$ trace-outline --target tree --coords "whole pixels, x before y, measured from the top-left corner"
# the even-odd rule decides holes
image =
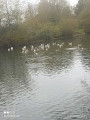
[[[10,10],[8,4],[9,6],[9,2],[10,1],[6,0],[4,2],[5,11],[4,12],[5,21],[8,27],[10,27],[11,21],[10,14]]]
[[[4,8],[2,0],[0,0],[0,29],[2,25],[3,15],[3,6]]]
[[[38,15],[39,19],[45,22],[46,21],[52,22],[56,23],[57,22],[61,19],[63,19],[61,18],[66,16],[66,17],[70,16],[71,12],[70,8],[66,1],[67,0],[48,0],[50,1],[46,0],[41,0],[39,4],[38,11]]]
[[[85,8],[89,7],[90,5],[90,0],[79,0],[78,3],[75,8],[75,14],[77,15]]]
[[[79,15],[79,22],[80,26],[86,33],[90,33],[90,7],[88,8],[86,8],[83,10],[82,11]]]
[[[19,24],[17,23],[21,22],[22,10],[21,12],[20,0],[11,0],[13,1],[9,0],[2,0],[2,4],[0,4],[0,9],[2,6],[2,10],[1,8],[2,11],[0,11],[2,14],[0,14],[3,18],[2,21],[3,25],[5,25],[9,27],[13,24]]]
[[[28,21],[33,20],[35,18],[36,14],[36,12],[34,6],[32,4],[28,4],[27,8],[25,12],[25,20]]]
[[[43,22],[47,22],[49,19],[49,14],[50,6],[48,0],[40,0],[39,4],[38,5],[38,12],[37,16],[39,20],[39,21],[43,23]]]
[[[12,20],[12,22],[16,24],[17,24],[21,23],[22,19],[22,12],[20,2],[20,0],[16,0],[12,3],[14,3],[13,7],[11,9],[11,14],[13,22]]]

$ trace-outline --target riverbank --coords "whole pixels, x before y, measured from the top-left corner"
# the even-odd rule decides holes
[[[72,39],[76,37],[83,37],[84,35],[84,38],[86,34],[84,33],[76,33],[72,35],[63,36],[59,36],[49,37],[45,39],[46,38],[42,39],[39,39],[35,37],[36,38],[27,40],[23,39],[19,42],[17,40],[16,44],[15,42],[12,41],[14,40],[9,41],[11,40],[7,41],[9,40],[6,41],[2,40],[4,41],[0,41],[0,47],[6,47],[17,46],[21,46],[31,44],[35,44],[49,42],[54,41],[54,42],[58,40],[63,40]],[[44,35],[44,37],[45,37],[45,36]]]

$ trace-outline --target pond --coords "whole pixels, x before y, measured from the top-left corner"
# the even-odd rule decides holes
[[[53,42],[35,45],[34,43],[34,50],[32,49],[31,51],[31,45],[27,45],[28,52],[26,53],[22,53],[22,47],[14,47],[14,50],[9,52],[7,48],[3,49],[0,49],[0,120],[89,120],[90,118],[90,38],[88,37],[84,38],[80,37],[73,39],[67,40],[58,40]],[[82,48],[77,46],[81,44]]]

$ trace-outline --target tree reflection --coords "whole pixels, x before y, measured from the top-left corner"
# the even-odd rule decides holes
[[[82,58],[82,63],[85,69],[86,70],[90,70],[90,39],[89,41],[90,37],[90,36],[86,36],[82,39],[81,43],[84,48],[85,49],[81,52]]]
[[[12,100],[16,99],[16,97],[20,96],[24,96],[29,90],[31,94],[35,86],[34,81],[35,80],[31,79],[31,73],[29,73],[28,67],[26,63],[25,64],[26,58],[26,57],[21,55],[21,53],[16,51],[12,53],[7,53],[5,49],[5,52],[3,49],[3,54],[1,51],[0,58],[0,92],[1,90],[0,95],[0,101],[2,101],[1,105],[2,104],[5,104],[6,102],[10,102],[10,100]]]

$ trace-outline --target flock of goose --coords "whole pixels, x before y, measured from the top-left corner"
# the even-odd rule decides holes
[[[13,47],[9,47],[11,48],[8,48],[8,52],[13,51]]]
[[[31,49],[31,51],[36,55],[38,55],[38,51],[43,50],[48,51],[51,45],[49,44],[43,45],[45,44],[42,44],[38,47],[34,47],[32,44]],[[22,54],[24,54],[25,52],[25,54],[29,52],[29,51],[26,47],[25,45],[22,49]],[[57,45],[60,49],[64,44],[65,43],[60,44],[52,43],[53,46]]]
[[[51,45],[49,44],[43,45],[45,44],[42,44],[38,47],[34,47],[32,44],[31,49],[31,51],[36,55],[38,55],[38,51],[41,50],[43,50],[48,51]],[[54,43],[52,43],[52,46],[58,46],[58,49],[56,49],[56,52],[60,50],[59,49],[63,47],[65,43],[60,44]],[[29,51],[25,45],[22,49],[22,54],[27,54]],[[81,44],[78,44],[77,48],[79,49],[83,49]],[[8,48],[8,52],[13,51],[13,47],[9,47],[11,48]],[[73,43],[72,45],[72,42],[67,44],[69,45],[67,46],[72,47]]]

